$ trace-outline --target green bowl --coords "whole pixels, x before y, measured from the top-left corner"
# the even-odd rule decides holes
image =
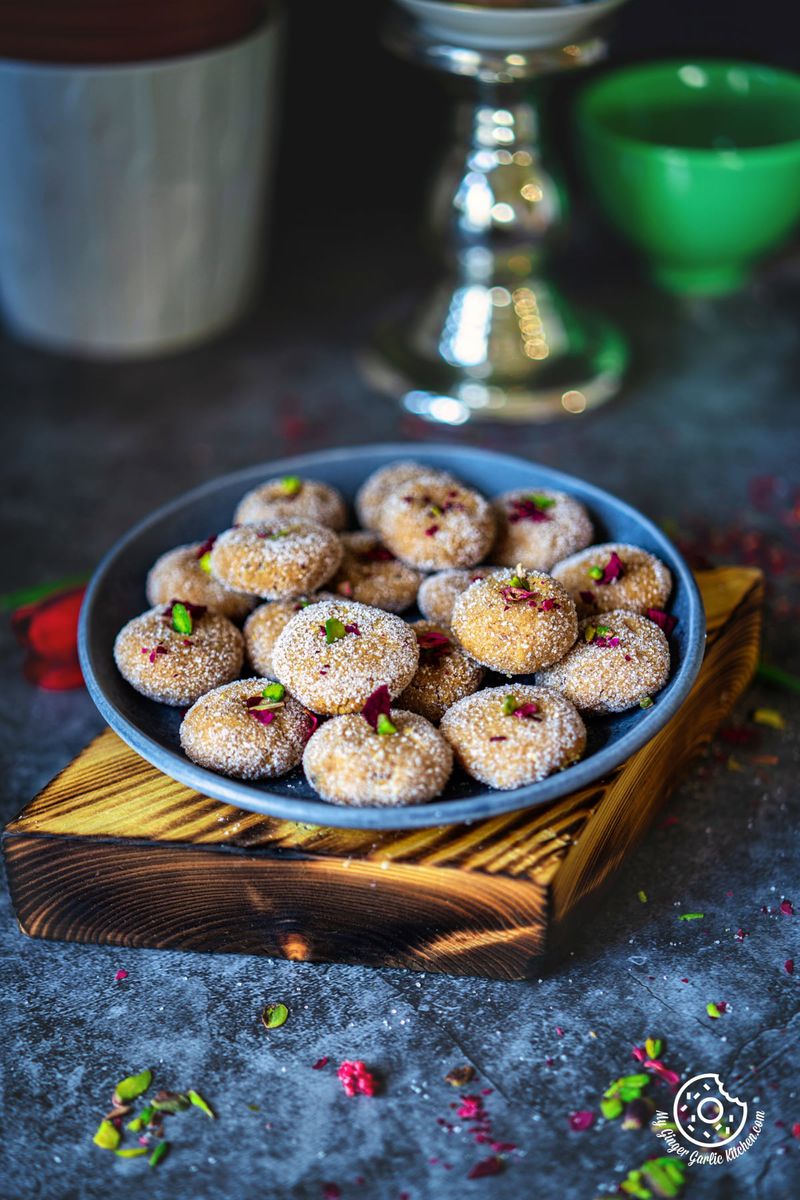
[[[579,96],[577,114],[580,152],[597,199],[612,223],[649,258],[655,280],[672,291],[717,294],[734,290],[746,280],[754,261],[783,242],[800,216],[800,76],[757,64],[715,60],[645,64],[617,70],[589,84]]]

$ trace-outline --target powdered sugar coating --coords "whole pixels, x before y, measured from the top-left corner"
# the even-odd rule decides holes
[[[672,589],[672,576],[666,565],[654,555],[638,547],[621,543],[605,543],[592,546],[565,559],[553,567],[552,573],[573,596],[580,616],[588,616],[621,608],[645,614],[648,608],[664,608]],[[621,577],[607,584],[600,583],[590,576],[589,569],[595,566],[604,567],[613,552],[622,560],[624,570]]]
[[[500,566],[484,565],[466,569],[454,568],[444,570],[425,578],[419,588],[417,599],[418,606],[424,617],[438,626],[448,627],[451,623],[454,604],[458,596],[474,582],[496,572],[503,572]]]
[[[284,774],[298,765],[315,720],[295,699],[286,694],[281,707],[275,708],[272,723],[265,725],[253,716],[246,700],[260,696],[269,681],[261,677],[234,682],[217,688],[203,696],[189,710],[180,726],[180,741],[185,754],[198,765],[225,775],[248,780],[273,778]]]
[[[401,612],[415,602],[419,586],[423,577],[421,573],[391,555],[377,534],[368,530],[342,534],[343,557],[338,572],[329,585],[330,589],[349,599],[392,612]]]
[[[531,568],[548,572],[555,563],[591,543],[594,530],[587,511],[578,500],[564,492],[543,488],[509,490],[493,499],[492,504],[497,523],[497,537],[491,552],[492,560],[506,566],[514,566],[520,562]],[[544,500],[540,508],[536,500]]]
[[[298,518],[270,523],[247,524],[227,530],[218,536],[211,553],[210,560],[212,575],[227,587],[248,592],[267,599],[289,598],[316,591],[335,573],[341,561],[342,549],[339,539],[333,531],[310,520]]]
[[[287,480],[280,478],[270,479],[244,495],[239,503],[234,515],[234,524],[257,523],[270,523],[301,517],[337,531],[343,529],[347,522],[347,511],[343,497],[335,488],[323,482],[297,477],[289,477],[291,487],[296,487],[299,479],[299,490],[287,490]]]
[[[325,591],[311,595],[284,600],[269,601],[261,605],[253,612],[245,623],[243,631],[248,662],[257,673],[270,679],[275,679],[272,661],[272,653],[278,636],[296,613],[309,606],[326,599],[335,599],[334,595]]]
[[[387,497],[412,480],[425,477],[441,480],[453,478],[448,473],[423,464],[408,460],[401,460],[378,469],[367,478],[356,494],[355,503],[356,512],[360,523],[366,530],[374,530],[378,528],[380,511]]]
[[[193,604],[206,607],[209,611],[219,613],[235,621],[241,621],[257,604],[257,597],[230,590],[204,570],[200,564],[204,543],[194,543],[177,547],[161,555],[156,561],[147,576],[146,587],[147,600],[152,605],[166,604],[178,597]]]
[[[192,704],[210,690],[236,678],[241,669],[244,655],[244,642],[241,632],[224,616],[207,612],[193,619],[191,635],[176,632],[172,627],[171,606],[158,606],[132,619],[118,633],[114,646],[114,658],[120,672],[129,684],[146,697],[168,705],[181,707]]]
[[[390,719],[398,732],[391,734],[378,734],[359,713],[336,717],[322,725],[309,740],[303,756],[303,767],[311,786],[325,799],[333,803],[354,806],[373,805],[388,807],[425,803],[440,794],[452,771],[452,753],[450,747],[430,722],[418,714],[392,709]]]
[[[313,712],[326,715],[359,712],[370,695],[384,683],[394,699],[408,686],[417,668],[419,656],[416,638],[409,625],[396,615],[355,602],[333,599],[317,604],[294,615],[278,637],[273,650],[273,669],[278,679]],[[325,622],[334,619],[354,629],[329,644],[325,635]]]
[[[670,656],[668,641],[661,629],[646,617],[624,610],[612,610],[599,617],[586,618],[580,623],[578,640],[570,652],[552,667],[536,674],[537,683],[555,689],[567,697],[579,710],[601,713],[620,712],[635,706],[645,697],[652,696],[663,688],[669,678]],[[611,632],[600,634],[600,644],[594,639],[587,642],[586,635],[596,631],[598,622]],[[607,644],[618,639],[618,645]]]
[[[550,689],[530,685],[514,684],[503,687],[484,689],[458,702],[443,717],[439,730],[452,746],[457,760],[472,777],[493,788],[508,790],[534,783],[571,764],[581,757],[586,745],[586,729],[575,707],[565,697]],[[535,715],[521,718],[504,712],[504,702],[511,694],[518,704],[535,704],[537,708]]]
[[[572,647],[577,635],[577,618],[575,604],[561,584],[543,572],[525,571],[520,575],[518,571],[505,570],[474,583],[456,599],[451,628],[466,651],[481,664],[507,675],[528,674],[557,662]],[[529,597],[515,598],[510,594],[515,577],[520,579],[525,590],[534,593]]]
[[[390,550],[406,562],[424,570],[439,570],[450,567],[469,567],[481,561],[489,550],[495,534],[495,517],[490,505],[478,492],[453,480],[439,480],[429,477],[409,481],[387,497],[379,513],[379,531]]]
[[[424,644],[420,644],[419,666],[411,682],[398,699],[399,707],[418,713],[435,724],[439,722],[446,711],[456,702],[479,688],[484,676],[484,669],[476,663],[452,640],[448,638],[450,645],[441,652],[436,649],[425,649]],[[417,621],[411,626],[419,640],[420,634],[433,633],[448,637],[448,630],[428,621]]]

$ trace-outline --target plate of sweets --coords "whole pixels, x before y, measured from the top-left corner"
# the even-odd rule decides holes
[[[603,778],[656,735],[687,697],[702,662],[706,626],[701,599],[689,567],[663,532],[637,510],[587,482],[516,457],[460,446],[396,444],[335,449],[263,464],[208,482],[157,510],[120,539],[100,563],[87,590],[79,630],[80,659],[89,690],[105,720],[133,749],[165,774],[203,794],[241,808],[310,824],[379,829],[415,828],[471,821],[546,804]]]

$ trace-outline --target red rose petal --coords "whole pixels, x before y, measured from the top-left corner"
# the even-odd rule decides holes
[[[794,971],[794,961],[791,957],[785,961],[784,966],[785,971],[790,975],[793,975]]]
[[[586,1131],[594,1125],[596,1118],[595,1113],[590,1110],[578,1110],[570,1113],[568,1118],[570,1127],[573,1131]]]
[[[125,969],[121,969],[116,972],[114,978],[116,982],[120,982],[128,977],[128,973]]]
[[[609,584],[617,579],[621,578],[624,573],[624,565],[616,551],[612,551],[603,571],[602,579],[598,581],[604,585]]]
[[[505,1168],[504,1160],[494,1155],[477,1163],[472,1167],[467,1176],[468,1179],[477,1179],[500,1174]]]
[[[792,903],[787,899],[783,899],[780,904],[780,911],[785,915],[794,915],[794,911]]]
[[[660,627],[664,633],[666,637],[670,636],[678,622],[678,618],[666,613],[662,610],[654,608],[649,608],[646,613],[647,617]]]
[[[321,1070],[326,1066],[329,1061],[329,1056],[326,1055],[317,1060],[313,1065],[311,1069],[316,1070]]]
[[[389,718],[391,711],[391,699],[388,686],[384,684],[374,691],[363,707],[361,714],[373,728],[377,731],[378,718],[382,715]]]

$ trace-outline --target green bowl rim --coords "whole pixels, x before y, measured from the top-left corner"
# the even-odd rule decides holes
[[[790,71],[764,63],[733,59],[693,58],[671,59],[625,65],[614,69],[591,81],[582,88],[576,100],[576,117],[581,129],[626,149],[658,157],[673,157],[677,153],[687,156],[690,160],[716,166],[732,157],[754,159],[777,157],[793,158],[800,150],[800,137],[778,141],[762,146],[728,149],[715,149],[687,146],[676,143],[646,141],[611,129],[589,111],[592,98],[622,78],[641,77],[651,73],[676,72],[685,66],[696,66],[704,69],[717,68],[764,72],[800,91],[800,76]]]

